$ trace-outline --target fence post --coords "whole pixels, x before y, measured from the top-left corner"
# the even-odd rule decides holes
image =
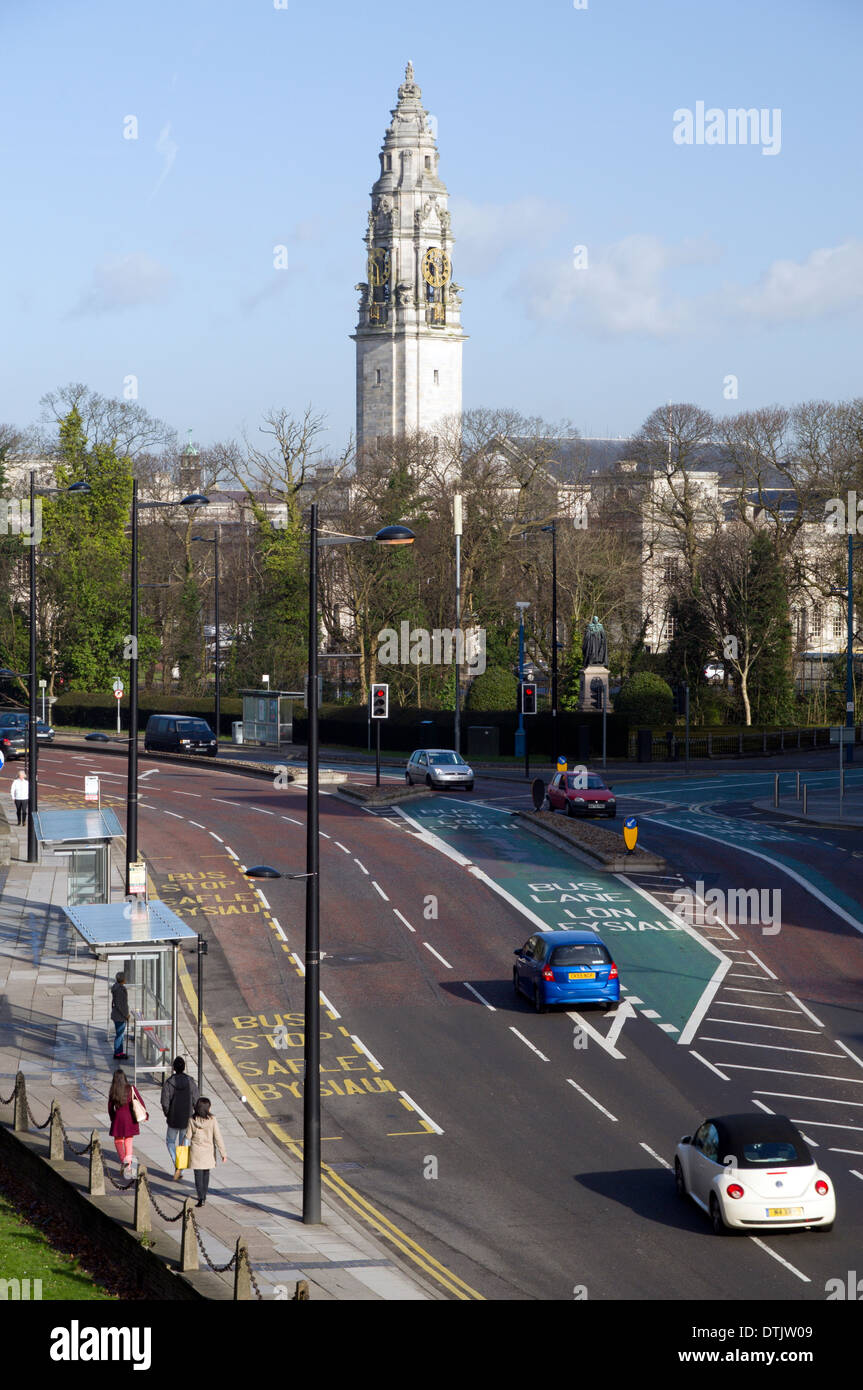
[[[743,733],[741,729],[738,734],[738,754],[741,758],[744,752],[743,743]]]
[[[183,1214],[180,1262],[180,1268],[181,1272],[195,1271],[199,1270],[198,1247],[194,1229],[193,1199],[189,1196],[185,1201]]]
[[[299,1280],[296,1284],[294,1297],[292,1301],[309,1301],[310,1297],[308,1281],[304,1280]]]
[[[90,1196],[105,1196],[104,1172],[101,1145],[97,1132],[94,1129],[91,1133],[89,1184],[88,1190]]]
[[[139,1163],[136,1180],[135,1189],[134,1233],[147,1233],[151,1231],[151,1220],[149,1191],[147,1185],[147,1172],[146,1165]]]
[[[64,1145],[60,1107],[58,1101],[52,1099],[49,1139],[49,1162],[62,1161],[64,1157]]]
[[[801,793],[800,784],[800,774],[799,770],[796,774],[796,784],[795,797],[799,802]]]
[[[812,747],[815,748],[817,747],[817,728],[813,728],[813,732]]]
[[[235,1262],[234,1295],[234,1301],[248,1301],[251,1297],[251,1290],[247,1249],[245,1243],[242,1238],[238,1238],[236,1243]]]
[[[785,747],[784,736],[784,728],[780,730],[780,752],[784,752]]]
[[[23,1072],[19,1071],[16,1075],[14,1102],[14,1119],[13,1126],[14,1132],[28,1132],[27,1113],[26,1081]]]
[[[712,734],[708,733],[707,736],[707,757],[711,759],[713,755],[712,742]]]
[[[797,745],[798,751],[801,747],[801,742],[802,732],[800,727],[798,725],[797,734]]]
[[[803,789],[803,801],[802,812],[805,816],[807,813],[807,797],[808,789],[806,784],[804,784]]]
[[[774,807],[779,807],[779,780],[780,774],[775,772],[774,779]]]
[[[762,752],[765,756],[767,752],[767,735],[766,730],[762,730]]]

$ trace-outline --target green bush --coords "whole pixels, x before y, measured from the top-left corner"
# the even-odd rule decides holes
[[[88,692],[68,692],[57,699],[52,707],[50,718],[53,725],[61,730],[64,726],[104,729],[116,728],[116,699],[112,695]],[[192,715],[204,718],[212,725],[214,714],[213,698],[187,697],[165,694],[149,694],[142,690],[139,694],[139,728],[143,730],[150,715],[164,712]],[[221,734],[231,734],[230,721],[242,718],[242,699],[224,697],[221,701]],[[120,702],[122,729],[128,730],[129,695],[127,690]]]
[[[518,680],[507,668],[497,667],[489,667],[483,674],[476,677],[471,684],[467,699],[467,709],[473,713],[515,710],[518,696]]]
[[[624,684],[614,702],[615,713],[624,717],[631,726],[668,726],[674,723],[674,701],[670,686],[659,676],[650,672],[638,672]]]

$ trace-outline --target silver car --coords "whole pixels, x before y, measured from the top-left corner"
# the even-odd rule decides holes
[[[468,790],[472,790],[474,785],[474,772],[468,763],[457,753],[452,750],[434,749],[423,749],[414,751],[407,763],[405,775],[407,784],[422,783],[430,787],[439,788],[461,786]]]

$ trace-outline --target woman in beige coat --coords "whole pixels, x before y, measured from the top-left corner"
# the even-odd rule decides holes
[[[189,1166],[194,1172],[196,1189],[198,1197],[197,1206],[202,1207],[205,1202],[209,1184],[210,1171],[216,1164],[216,1149],[225,1163],[227,1157],[217,1120],[210,1113],[210,1100],[202,1097],[196,1102],[185,1133],[185,1142],[189,1147]]]

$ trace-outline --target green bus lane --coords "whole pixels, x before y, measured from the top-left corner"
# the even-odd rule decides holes
[[[581,867],[567,852],[525,830],[514,816],[477,804],[435,797],[413,806],[406,818],[439,842],[465,857],[516,904],[531,913],[548,930],[594,930],[604,939],[618,966],[623,994],[642,1013],[679,1042],[688,1042],[729,964],[726,957],[672,913],[663,910],[624,876]],[[526,921],[525,937],[537,927]]]

